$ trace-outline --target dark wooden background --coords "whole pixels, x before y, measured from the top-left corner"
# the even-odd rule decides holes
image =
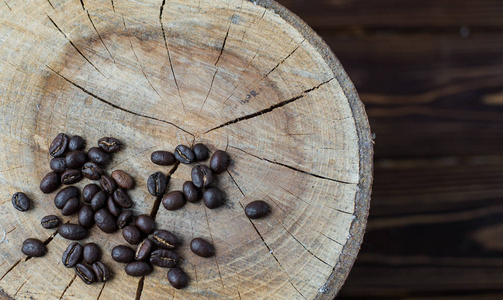
[[[341,62],[354,83],[367,110],[375,140],[375,177],[368,228],[358,259],[338,299],[503,299],[503,0],[278,0],[302,18],[324,38]]]

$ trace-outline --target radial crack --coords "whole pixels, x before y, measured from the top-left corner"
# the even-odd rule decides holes
[[[155,219],[157,215],[163,196],[158,196],[160,197],[157,197],[151,210],[150,216]],[[167,177],[167,181],[168,183],[171,178],[171,177],[175,172],[178,168],[180,164],[181,163],[177,161],[170,171],[168,173],[166,176]]]
[[[97,300],[99,300],[101,296],[103,291],[106,284],[106,282],[104,282],[97,297]]]
[[[12,11],[11,7],[9,5],[6,1],[7,0],[5,0],[3,1],[10,11]]]
[[[244,198],[245,196],[245,195],[242,190],[239,186],[234,178],[228,170],[226,170],[229,175],[231,179],[238,189],[242,195]]]
[[[115,12],[114,0],[111,0],[111,3],[114,14]]]
[[[208,229],[210,236],[211,240],[211,244],[214,245],[213,234],[212,236],[211,230],[211,226],[210,226],[206,207],[204,207],[205,215],[207,223]],[[217,268],[218,274],[220,278],[221,283],[223,288],[225,289],[225,287],[222,276],[221,275],[220,269],[217,257],[215,254],[215,261]]]
[[[22,260],[22,258],[17,261],[4,273],[2,277],[0,277],[0,281],[1,281],[16,267]]]
[[[15,298],[24,285],[30,280],[32,276],[31,276],[26,280],[25,280],[23,284],[18,288],[13,297]]]
[[[138,283],[137,289],[135,297],[135,300],[140,300],[141,296],[143,291],[144,285],[145,276],[142,276]]]
[[[84,1],[82,0],[80,0],[81,5],[84,11],[87,10],[85,8]]]
[[[50,0],[46,0],[52,8],[54,11],[55,9],[53,5]]]
[[[61,300],[70,286],[72,285],[75,280],[77,276],[77,274],[75,274],[71,281],[69,283],[65,288],[60,297],[59,296],[59,300]]]
[[[109,50],[101,36],[96,27],[90,15],[88,10],[86,10],[87,15],[92,25],[92,26],[97,34],[101,42],[112,59],[115,65],[115,63],[116,63],[114,58],[110,51]]]

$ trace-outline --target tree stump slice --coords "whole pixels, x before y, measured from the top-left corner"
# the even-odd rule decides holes
[[[351,82],[327,45],[300,19],[276,3],[268,0],[137,0],[1,0],[0,5],[0,146],[0,294],[0,298],[34,299],[330,299],[335,296],[349,273],[361,243],[368,213],[372,175],[372,138],[364,109]],[[122,265],[111,260],[110,251],[114,246],[125,243],[120,232],[106,235],[94,227],[86,241],[100,244],[104,253],[102,261],[112,269],[114,275],[111,281],[86,285],[61,263],[61,255],[69,243],[54,231],[41,228],[39,219],[48,214],[62,215],[53,205],[54,194],[43,195],[38,188],[40,180],[49,170],[49,142],[60,132],[83,135],[91,148],[102,136],[113,136],[125,141],[125,149],[116,154],[108,170],[123,169],[136,179],[136,188],[129,193],[135,201],[134,212],[155,214],[158,227],[173,231],[184,240],[179,252],[183,258],[182,267],[190,277],[189,287],[177,291],[168,284],[166,269],[156,268],[151,275],[141,278],[127,277]],[[156,166],[150,162],[150,152],[161,149],[173,151],[178,144],[191,145],[196,142],[206,143],[212,151],[226,148],[233,161],[228,171],[219,176],[219,186],[226,192],[225,207],[209,210],[200,203],[187,205],[178,211],[166,211],[146,190],[146,178],[156,170],[172,174],[169,190],[181,189],[182,182],[190,179],[191,166],[181,165],[176,168]],[[32,237],[47,241],[48,253],[44,258],[28,258],[20,252],[22,240]],[[189,244],[192,237],[202,237],[213,242],[217,252],[214,258],[200,258],[190,252]],[[263,219],[249,220],[242,210],[247,203],[261,198],[270,204],[273,212]],[[22,190],[33,199],[34,207],[24,214],[11,206],[11,195]],[[63,222],[76,222],[76,216],[62,217]],[[84,180],[76,185],[82,187],[90,181]]]

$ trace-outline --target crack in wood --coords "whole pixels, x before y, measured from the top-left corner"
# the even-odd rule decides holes
[[[52,8],[54,11],[55,9],[55,8],[51,2],[50,0],[46,0]]]
[[[101,296],[103,291],[106,284],[106,282],[104,282],[97,297],[97,300],[99,300]]]
[[[91,24],[98,36],[98,37],[108,53],[112,59],[115,65],[116,62],[115,59],[109,50],[97,29],[90,15],[88,10],[86,8],[85,12],[86,11],[89,21],[90,19]]]
[[[84,1],[82,0],[80,0],[81,5],[83,10],[86,11],[85,4],[84,6]]]
[[[111,3],[114,14],[116,11],[115,12],[114,0],[111,0]]]
[[[2,276],[1,278],[0,276],[0,281],[2,281],[14,268],[18,266],[18,264],[23,260],[22,258],[20,259],[13,264]]]
[[[205,134],[218,129],[246,120],[268,113],[284,106],[291,103],[303,98],[309,93],[320,88],[322,86],[329,83],[336,78],[332,78],[312,88],[308,89],[304,91],[299,95],[289,99],[285,100],[273,105],[266,109],[261,110],[235,119],[222,124],[215,127],[206,131]]]
[[[11,7],[9,5],[6,1],[7,0],[3,0],[3,1],[9,10],[12,11]]]
[[[144,285],[145,276],[142,276],[138,283],[137,289],[135,297],[135,300],[140,300],[141,296],[143,291]]]
[[[69,288],[74,282],[77,276],[77,274],[75,274],[67,286],[66,286],[61,295],[59,298],[59,300],[61,300],[65,294],[66,292]]]
[[[238,189],[242,195],[244,198],[245,196],[245,195],[241,188],[239,186],[234,178],[229,171],[229,170],[226,169],[226,171],[229,175],[231,179]]]
[[[29,277],[29,278],[25,280],[23,284],[19,287],[13,296],[15,298],[19,292],[23,287],[31,278],[32,276]]]
[[[163,196],[158,196],[155,201],[150,213],[150,216],[155,220],[156,217],[159,209]],[[179,167],[180,163],[178,160],[171,169],[166,175],[167,178],[167,182],[169,182],[171,178],[171,177]]]
[[[207,209],[208,208],[204,207],[205,215],[207,223],[208,229],[208,231],[210,235],[211,240],[211,244],[214,245],[214,241],[213,236],[211,232],[211,226],[210,226],[208,217],[207,213]],[[218,273],[222,286],[224,289],[225,291],[225,287],[222,276],[221,275],[220,269],[216,253],[214,257],[215,261],[215,265],[216,263]]]
[[[191,133],[177,125],[171,122],[165,120],[150,116],[141,114],[121,107],[89,91],[83,87],[75,83],[59,73],[53,69],[46,65],[46,67],[73,86],[81,90],[85,93],[94,98],[112,107],[133,115],[140,117],[149,119],[164,123],[171,125],[188,134],[194,137],[194,134]]]

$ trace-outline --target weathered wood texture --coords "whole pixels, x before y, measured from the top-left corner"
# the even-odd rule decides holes
[[[375,141],[376,165],[370,216],[362,250],[350,275],[339,295],[339,299],[502,299],[503,283],[501,259],[503,252],[501,241],[503,190],[503,2],[494,0],[366,1],[281,0],[285,5],[305,20],[327,41],[353,80],[366,107]]]
[[[350,270],[360,246],[368,212],[372,167],[372,142],[366,115],[353,87],[336,59],[320,38],[301,21],[278,5],[267,1],[217,0],[213,1],[177,0],[106,1],[102,0],[1,0],[0,6],[0,199],[0,287],[2,293],[15,298],[58,299],[200,299],[330,299],[337,293]],[[81,135],[89,141],[88,148],[101,136],[115,136],[124,141],[127,147],[115,156],[109,170],[122,169],[136,177],[137,188],[131,192],[136,213],[152,213],[159,227],[171,230],[184,239],[180,252],[184,259],[182,266],[191,278],[191,286],[178,292],[168,285],[165,270],[158,269],[146,278],[127,277],[121,266],[110,259],[110,249],[124,242],[120,234],[106,235],[94,228],[86,242],[92,241],[102,245],[105,254],[102,260],[113,269],[114,279],[106,283],[87,286],[59,261],[69,242],[38,224],[42,216],[56,212],[50,195],[42,195],[38,189],[39,180],[49,170],[47,150],[51,139],[59,132]],[[190,167],[183,165],[173,169],[156,167],[149,160],[150,153],[157,149],[173,150],[177,144],[207,143],[212,151],[226,148],[234,162],[218,181],[229,199],[223,208],[208,211],[202,204],[189,205],[178,211],[157,210],[157,203],[146,191],[146,177],[157,169],[171,174],[170,189],[180,189],[183,182],[190,179]],[[19,251],[22,240],[33,236],[47,241],[49,252],[44,258],[26,258]],[[244,216],[243,206],[255,199],[265,199],[272,207],[272,215],[252,222]],[[213,241],[218,253],[214,258],[202,259],[189,252],[189,240],[198,236]],[[9,198],[16,191],[24,191],[34,199],[35,209],[25,213],[14,211]],[[75,216],[62,220],[75,222]]]

